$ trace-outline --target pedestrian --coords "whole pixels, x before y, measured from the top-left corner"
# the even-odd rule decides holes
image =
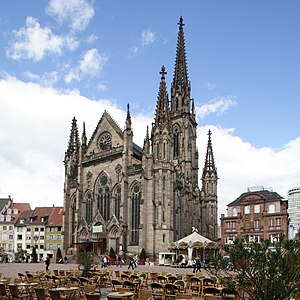
[[[193,273],[201,272],[201,264],[200,259],[201,258],[197,257],[194,264]]]
[[[50,257],[47,255],[45,260],[46,270],[47,272],[49,270],[50,262]]]
[[[117,260],[117,267],[120,266],[118,267],[122,267],[122,259],[120,255],[118,255]]]
[[[129,262],[128,269],[130,269],[130,266],[134,271],[135,266],[135,262],[133,257],[131,256],[129,256],[130,260]]]
[[[66,255],[64,258],[64,264],[67,264],[68,263],[68,259]]]

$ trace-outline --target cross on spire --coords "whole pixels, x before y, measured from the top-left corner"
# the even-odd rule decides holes
[[[165,75],[168,73],[165,71],[165,67],[164,64],[161,68],[160,75],[161,73],[161,79],[165,79]]]

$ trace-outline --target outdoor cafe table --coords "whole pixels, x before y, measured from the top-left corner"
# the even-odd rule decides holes
[[[39,284],[36,282],[20,282],[22,283],[18,283],[17,285],[20,289],[24,289],[30,296],[31,294],[31,299],[33,296],[33,287],[37,286]]]
[[[61,286],[63,287],[51,288],[51,290],[59,291],[62,294],[66,295],[66,298],[64,299],[74,299],[73,295],[75,294],[73,293],[79,290],[79,287],[71,286],[73,287]]]
[[[124,299],[129,299],[133,297],[133,292],[121,292],[114,291],[110,292],[107,296],[109,299],[109,297],[113,298]]]

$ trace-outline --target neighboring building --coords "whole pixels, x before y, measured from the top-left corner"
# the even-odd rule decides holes
[[[31,210],[26,210],[21,212],[17,221],[15,224],[14,250],[15,252],[23,250],[24,251],[28,251],[27,244],[27,228],[26,223],[29,222],[29,219],[33,211]]]
[[[46,226],[51,215],[53,207],[36,207],[32,212],[29,219],[26,223],[26,249],[28,254],[32,254],[32,248],[35,247],[37,252],[38,260],[39,261],[43,260],[46,252],[45,249],[45,232]]]
[[[281,197],[280,195],[273,191],[262,187],[258,187],[254,188],[249,188],[247,192],[243,194],[234,201],[229,204],[227,210],[227,217],[223,213],[221,216],[221,239],[223,244],[231,244],[236,238],[243,239],[247,242],[260,242],[263,240],[268,239],[273,240],[281,235],[288,236],[288,202]]]
[[[128,106],[124,130],[122,130],[109,114],[105,111],[89,141],[84,127],[80,142],[76,119],[73,119],[68,147],[65,155],[64,214],[64,248],[69,255],[80,248],[94,251],[98,254],[107,253],[111,247],[116,251],[122,250],[126,252],[139,253],[144,248],[148,256],[154,256],[167,250],[168,244],[189,234],[192,227],[197,228],[201,234],[212,240],[217,240],[217,171],[215,165],[211,140],[211,134],[209,130],[206,157],[202,175],[202,187],[199,189],[198,166],[197,127],[194,101],[191,96],[191,88],[188,75],[182,17],[180,18],[174,74],[171,86],[170,100],[167,92],[165,67],[162,66],[155,116],[151,128],[146,130],[143,149],[134,143],[130,111]]]
[[[30,209],[30,203],[14,203],[10,197],[7,199],[0,199],[4,202],[1,203],[7,203],[1,208],[0,221],[0,246],[6,253],[10,255],[11,259],[14,259],[14,254],[16,250],[15,246],[17,237],[15,234],[15,225],[21,213],[26,210]]]
[[[54,207],[46,225],[45,243],[45,247],[44,248],[46,252],[47,255],[51,258],[52,258],[56,257],[56,253],[58,248],[63,249],[62,223],[63,219],[63,211],[64,213],[63,207]]]
[[[290,222],[289,226],[290,232],[290,238],[293,238],[298,235],[299,237],[300,221],[300,187],[296,187],[290,190],[289,189],[287,199],[288,197],[288,210]]]

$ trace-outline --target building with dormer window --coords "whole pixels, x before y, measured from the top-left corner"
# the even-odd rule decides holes
[[[248,190],[228,205],[227,211],[227,215],[221,214],[221,236],[223,244],[231,244],[237,238],[242,239],[246,242],[260,242],[265,239],[276,240],[281,236],[288,236],[288,202],[281,196],[277,193],[272,191],[272,189],[265,189],[263,186],[258,187],[248,188]]]

